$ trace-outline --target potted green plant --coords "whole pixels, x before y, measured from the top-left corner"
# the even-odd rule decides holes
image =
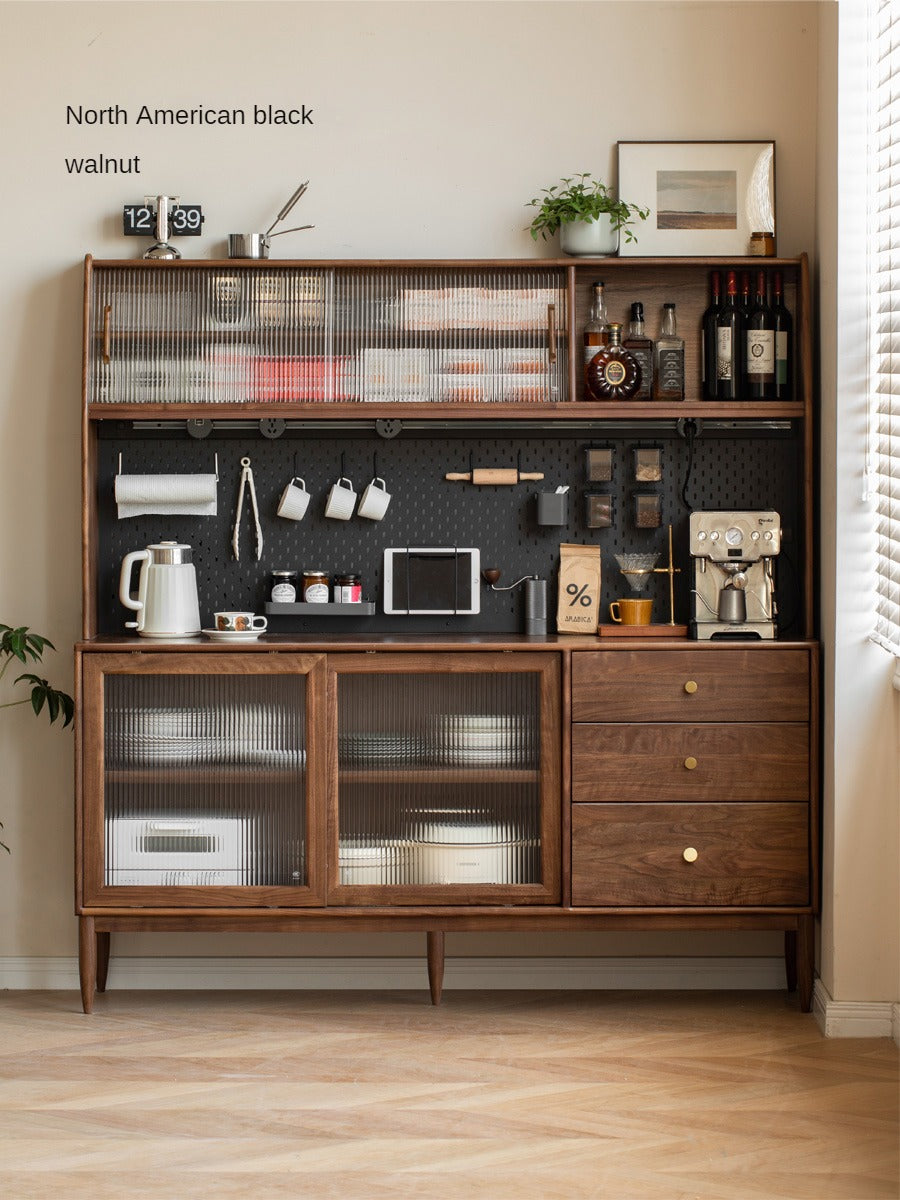
[[[74,701],[68,694],[52,686],[48,680],[30,672],[23,672],[12,681],[13,686],[20,684],[30,685],[29,694],[21,698],[0,701],[0,707],[12,707],[30,702],[36,716],[45,710],[52,724],[61,715],[64,727],[72,722],[74,715]],[[28,627],[14,628],[0,623],[0,682],[14,660],[24,664],[41,661],[46,648],[56,649],[48,638],[32,633]],[[9,847],[0,840],[0,846],[9,852]]]
[[[573,255],[604,255],[617,253],[620,232],[628,241],[635,242],[637,238],[631,226],[637,219],[646,220],[650,210],[615,197],[607,186],[586,172],[563,179],[526,204],[539,209],[529,228],[533,238],[547,238],[559,231],[562,252]]]

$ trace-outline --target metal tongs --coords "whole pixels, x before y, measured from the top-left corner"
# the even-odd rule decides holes
[[[293,194],[278,214],[263,236],[266,240],[271,236],[278,236],[282,234],[314,228],[314,226],[309,224],[284,230],[280,230],[273,234],[272,231],[276,225],[286,217],[300,198],[308,188],[308,180],[299,185]]]
[[[256,560],[260,561],[263,545],[263,536],[259,518],[258,508],[253,476],[249,457],[242,457],[241,462],[242,470],[233,530],[232,545],[234,559],[239,562],[239,535],[245,488],[249,489],[250,498],[255,526],[256,540]]]

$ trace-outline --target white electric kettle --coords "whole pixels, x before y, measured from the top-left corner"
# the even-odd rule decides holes
[[[119,586],[119,597],[122,604],[137,613],[137,620],[126,622],[126,628],[135,628],[140,636],[164,638],[198,634],[201,628],[195,570],[191,560],[191,547],[171,541],[165,541],[126,555],[122,563]],[[141,562],[137,597],[131,595],[131,577],[133,565]]]

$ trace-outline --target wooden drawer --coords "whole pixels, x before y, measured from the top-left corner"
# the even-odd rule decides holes
[[[572,809],[572,903],[576,906],[705,906],[761,906],[806,905],[809,901],[808,844],[808,806],[797,803],[737,804],[680,804],[582,804]],[[683,854],[689,847],[697,851],[696,861],[687,862]]]
[[[623,722],[628,721],[740,721],[807,721],[809,714],[809,656],[805,650],[784,650],[776,648],[715,648],[702,649],[655,649],[580,651],[572,654],[572,716],[575,721]]]
[[[577,802],[614,802],[807,801],[809,797],[809,730],[807,725],[762,723],[708,724],[575,724],[572,730],[572,801]]]

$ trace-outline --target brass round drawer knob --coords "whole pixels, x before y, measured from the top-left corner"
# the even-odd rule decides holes
[[[688,770],[693,770],[697,768],[698,763],[696,758],[692,756],[689,756],[684,759],[684,767]]]
[[[682,856],[685,862],[692,863],[698,859],[698,852],[694,847],[690,846],[683,850],[683,854]]]
[[[684,691],[688,694],[692,694],[696,693],[698,686],[697,682],[693,680],[688,680],[684,685]]]

